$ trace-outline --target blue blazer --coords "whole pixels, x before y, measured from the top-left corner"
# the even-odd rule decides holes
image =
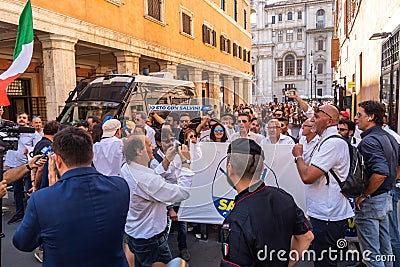
[[[130,200],[128,185],[123,178],[104,176],[91,167],[80,167],[65,172],[59,181],[52,186],[33,193],[28,202],[24,218],[13,236],[13,244],[17,249],[28,252],[43,244],[44,254],[43,267],[50,266],[119,266],[128,266],[123,249],[123,240],[124,228]]]

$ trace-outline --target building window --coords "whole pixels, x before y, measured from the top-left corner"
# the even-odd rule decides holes
[[[287,16],[287,20],[292,20],[293,18],[292,17],[293,13],[292,12],[288,12]]]
[[[225,6],[226,8],[225,4],[225,0],[221,0],[220,3],[220,5],[221,9],[225,11]]]
[[[238,46],[238,56],[241,60],[242,56],[242,50],[241,46]]]
[[[287,55],[285,59],[285,76],[288,76],[295,75],[295,60],[293,56],[291,55]]]
[[[193,37],[193,13],[188,10],[185,8],[181,7],[181,33],[185,35],[190,35],[188,36]]]
[[[302,75],[302,71],[303,67],[302,64],[302,60],[300,59],[301,60],[297,60],[297,72],[296,70],[297,75]]]
[[[281,23],[282,19],[282,14],[278,14],[278,21],[280,21]]]
[[[226,36],[222,35],[220,37],[220,50],[230,54],[231,52],[231,42]]]
[[[251,57],[251,53],[249,50],[247,53],[247,62],[251,63],[250,62]]]
[[[323,39],[319,39],[318,41],[317,39],[317,50],[319,51],[324,50],[324,40]]]
[[[324,28],[325,26],[325,11],[321,9],[317,11],[316,18],[316,28]]]
[[[247,51],[248,53],[247,49],[243,49],[243,61],[247,61]]]
[[[146,12],[145,17],[151,19],[164,23],[165,17],[165,0],[145,0],[145,10]]]
[[[243,15],[244,13],[244,29],[247,29],[247,12],[245,9]]]
[[[318,88],[317,90],[317,94],[318,96],[322,96],[322,88]]]
[[[286,33],[286,41],[290,42],[293,41],[293,30],[287,30]]]
[[[234,20],[237,21],[237,14],[238,16],[237,11],[237,0],[234,0],[234,4],[233,2],[234,6],[233,9],[234,7]]]
[[[275,15],[273,15],[272,18],[272,24],[275,24]]]
[[[323,70],[324,64],[322,63],[318,63],[317,66],[317,74],[323,74]]]
[[[302,29],[297,29],[297,40],[302,40]]]
[[[233,56],[236,57],[237,57],[238,53],[237,54],[237,49],[238,45],[235,43],[233,43]]]
[[[298,20],[301,20],[302,18],[302,11],[298,11],[297,16]]]
[[[276,35],[276,31],[274,29],[272,32],[272,37],[275,37]]]
[[[283,42],[283,31],[278,31],[278,42]]]
[[[203,24],[202,29],[203,42],[206,44],[208,44],[215,47],[217,46],[216,39],[216,32],[217,31],[213,30],[213,27],[205,24]]]
[[[278,61],[277,64],[277,73],[278,75],[276,76],[283,76],[283,61]]]

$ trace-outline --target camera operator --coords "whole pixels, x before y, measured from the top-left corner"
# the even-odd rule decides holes
[[[6,193],[6,189],[7,185],[20,179],[26,175],[32,170],[42,166],[47,162],[47,159],[45,158],[40,159],[42,155],[38,155],[34,157],[29,161],[29,162],[20,166],[10,169],[3,174],[3,179],[0,183],[0,195],[1,199]]]
[[[28,161],[27,157],[28,149],[33,148],[35,143],[35,133],[20,133],[18,143],[18,148],[16,151],[12,150],[8,150],[6,155],[5,164],[10,168],[14,168],[26,164]],[[27,192],[31,187],[30,175],[28,172],[22,179],[16,180],[13,184],[14,199],[16,207],[16,214],[7,222],[10,224],[21,221],[24,215],[24,184]],[[28,127],[29,125],[29,119],[28,113],[22,112],[17,115],[17,123],[19,126]]]

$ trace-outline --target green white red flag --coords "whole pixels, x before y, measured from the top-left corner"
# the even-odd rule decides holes
[[[22,74],[28,67],[32,57],[33,49],[33,41],[34,37],[33,32],[33,23],[31,3],[30,0],[28,0],[23,10],[19,20],[18,32],[17,35],[15,49],[14,47],[13,61],[11,65],[5,72],[0,75],[0,106],[9,106],[10,104],[9,100],[7,96],[6,89],[8,85]]]

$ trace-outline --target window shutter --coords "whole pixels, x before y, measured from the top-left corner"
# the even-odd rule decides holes
[[[202,27],[202,39],[205,44],[206,42],[206,33],[207,29],[206,25],[203,24]]]
[[[216,32],[214,29],[212,32],[212,38],[213,42],[212,40],[212,45],[215,47],[217,47],[216,36]]]
[[[220,39],[220,50],[222,51],[226,50],[224,49],[225,45],[224,42],[224,38],[221,34]]]
[[[231,42],[228,38],[227,42],[228,48],[227,47],[227,51],[230,55],[231,51]]]

